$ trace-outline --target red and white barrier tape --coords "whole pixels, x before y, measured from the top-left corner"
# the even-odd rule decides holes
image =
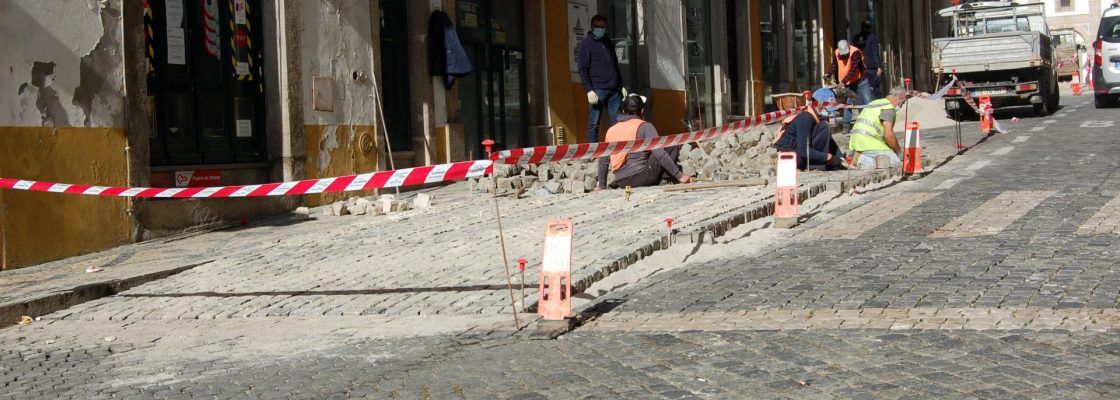
[[[572,160],[596,159],[605,156],[658,149],[683,144],[696,142],[733,134],[778,121],[787,116],[795,114],[805,107],[799,107],[771,112],[733,123],[697,131],[649,139],[640,139],[631,141],[587,143],[567,145],[545,146],[506,150],[492,154],[491,158],[495,163],[510,164],[528,163],[533,164]]]
[[[994,118],[994,111],[990,106],[983,109],[979,107],[969,91],[963,84],[958,81],[957,83],[962,92],[962,99],[978,114],[984,116],[990,119],[996,131],[1003,134],[1009,133],[1001,126],[996,118]]]
[[[85,195],[152,198],[217,198],[279,196],[355,191],[418,185],[482,176],[492,172],[492,162],[488,160],[471,161],[336,177],[288,182],[252,185],[184,188],[106,187],[0,178],[0,189],[9,189]]]

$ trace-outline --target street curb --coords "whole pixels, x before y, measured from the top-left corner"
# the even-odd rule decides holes
[[[0,305],[0,329],[16,325],[21,316],[39,317],[72,307],[76,305],[116,294],[146,283],[166,278],[209,263],[214,260],[208,260],[201,262],[171,269],[163,270],[135,276],[78,286],[67,290],[27,300]]]

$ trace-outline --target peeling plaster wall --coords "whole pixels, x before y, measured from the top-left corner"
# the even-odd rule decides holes
[[[373,75],[374,53],[372,29],[375,10],[371,10],[371,2],[346,0],[304,0],[302,4],[300,42],[303,96],[304,129],[307,159],[306,178],[330,177],[339,175],[371,172],[377,169],[377,149],[382,141],[376,126],[376,109],[374,89],[371,79]],[[316,86],[317,78],[329,77],[333,97],[329,100],[331,110],[315,110],[315,91],[324,92],[324,88]],[[359,194],[345,193],[307,197],[310,205],[325,203]],[[364,136],[375,145],[365,152],[360,146]]]
[[[44,1],[40,0],[4,0],[0,5],[0,44],[0,126],[90,127],[95,128],[123,127],[124,66],[121,27],[121,0]]]
[[[14,178],[84,184],[127,185],[129,167],[125,149],[128,145],[124,116],[124,62],[122,0],[2,0],[0,4],[0,81],[0,176]],[[122,199],[5,190],[0,196],[0,269],[15,268],[103,249],[128,242],[130,238],[129,201]]]

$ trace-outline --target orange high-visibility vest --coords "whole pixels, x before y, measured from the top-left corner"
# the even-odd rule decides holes
[[[646,122],[639,118],[634,118],[629,120],[617,123],[610,127],[606,135],[606,142],[614,142],[631,141],[637,139],[637,134],[639,127]],[[628,153],[610,155],[610,167],[612,172],[616,172],[622,168],[625,164]]]
[[[838,69],[837,77],[839,82],[845,85],[849,85],[859,81],[862,77],[862,71],[857,71],[852,81],[842,81],[847,77],[849,72],[853,65],[852,61],[858,54],[862,59],[862,53],[860,49],[852,45],[849,45],[850,50],[849,55],[846,61],[841,59],[838,49],[834,51],[835,61],[837,63]]]

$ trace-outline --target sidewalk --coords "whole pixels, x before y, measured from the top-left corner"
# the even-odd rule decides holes
[[[246,226],[208,233],[141,243],[42,265],[0,273],[0,328],[14,323],[20,315],[51,316],[47,319],[212,319],[260,316],[510,314],[510,302],[491,197],[470,194],[465,181],[428,192],[435,196],[433,208],[378,216],[328,217],[313,209],[311,220],[298,221],[283,215]],[[668,243],[665,218],[673,218],[677,233],[673,245],[686,245],[703,231],[718,236],[739,224],[769,216],[774,187],[768,186],[667,193],[658,188],[636,189],[628,203],[622,191],[519,199],[499,198],[514,286],[519,296],[516,258],[530,260],[525,274],[527,307],[535,302],[544,223],[553,218],[566,218],[575,221],[573,278],[577,291],[661,249]],[[803,200],[822,192],[898,178],[886,171],[800,173]],[[927,171],[954,155],[955,130],[948,128],[922,131]],[[981,138],[974,122],[963,125],[965,143],[977,143]],[[104,272],[83,273],[90,265],[104,268]]]

